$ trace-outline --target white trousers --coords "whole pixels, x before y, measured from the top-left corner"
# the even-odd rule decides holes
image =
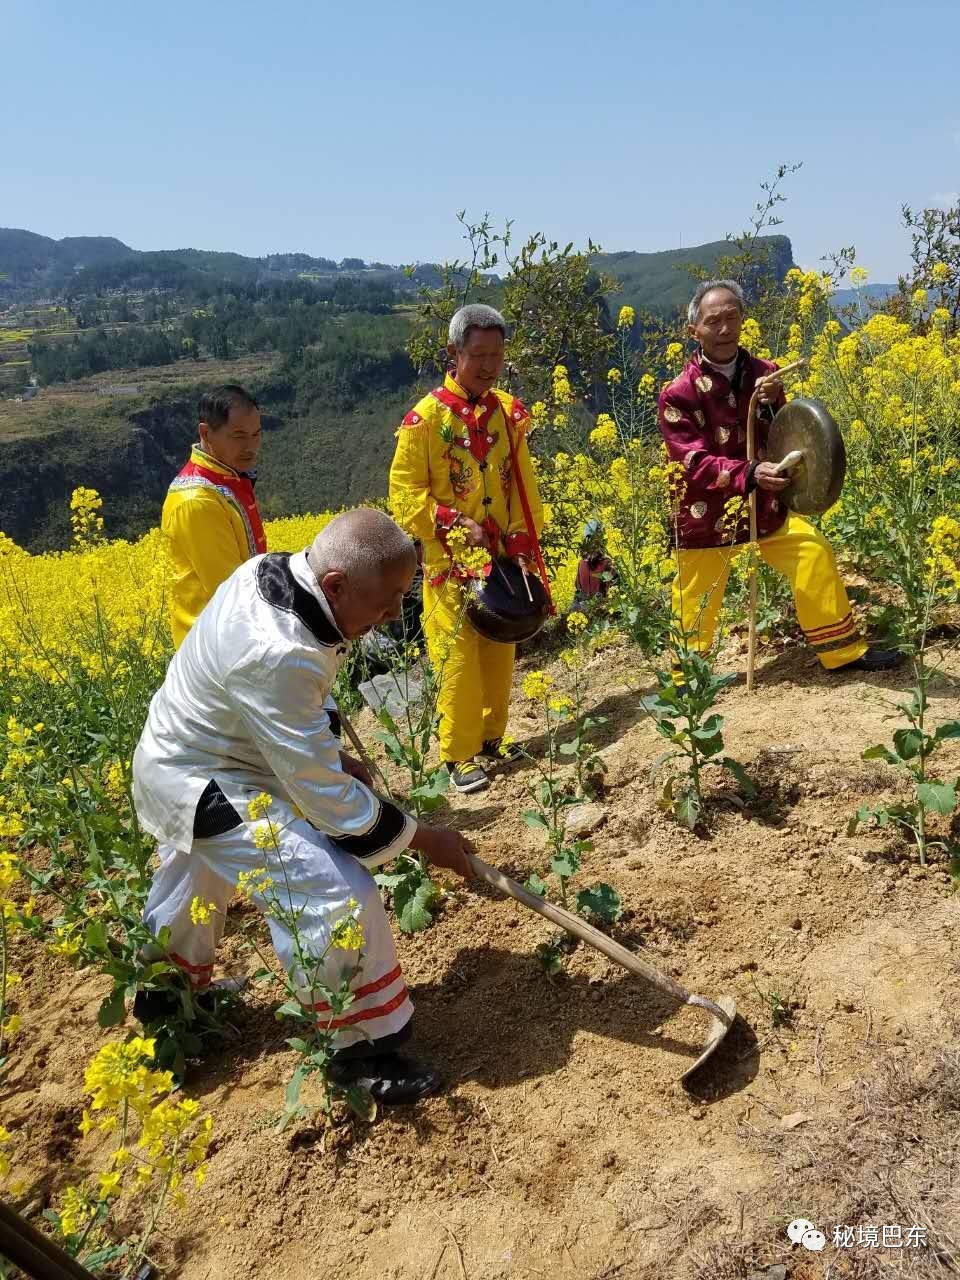
[[[187,974],[196,989],[211,982],[215,949],[223,931],[225,911],[242,873],[264,868],[274,882],[265,899],[255,893],[252,899],[267,916],[273,946],[305,1006],[316,1012],[319,1024],[338,1030],[338,1049],[364,1039],[376,1040],[403,1029],[414,1010],[400,967],[390,926],[373,877],[365,867],[285,806],[275,801],[269,816],[281,826],[276,848],[258,849],[252,836],[257,824],[247,823],[223,835],[195,840],[189,852],[159,845],[160,865],[153,878],[145,911],[145,921],[155,937],[165,925],[171,932],[166,952]],[[348,913],[351,898],[360,904],[359,921],[365,935],[358,968],[358,952],[332,948],[321,966],[316,961],[328,946],[334,926]],[[322,995],[311,988],[316,982],[334,990],[356,969],[351,984],[355,1002],[339,1017],[334,1019]],[[194,897],[217,908],[208,924],[192,924],[190,909]],[[278,895],[283,913],[295,912],[301,951],[287,922],[270,913],[270,897]]]

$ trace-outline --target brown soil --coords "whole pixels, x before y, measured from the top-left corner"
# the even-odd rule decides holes
[[[760,782],[761,798],[742,813],[716,789],[708,833],[691,835],[659,812],[648,774],[661,743],[637,707],[645,677],[627,648],[598,654],[590,672],[603,715],[604,817],[579,881],[609,880],[627,907],[614,935],[699,992],[735,996],[742,1019],[688,1092],[677,1081],[705,1032],[704,1015],[676,1006],[583,946],[556,980],[545,979],[533,955],[551,926],[489,890],[448,885],[451,894],[435,927],[398,943],[416,1006],[416,1049],[446,1072],[448,1090],[419,1106],[386,1112],[371,1126],[305,1124],[279,1137],[272,1131],[295,1060],[273,1015],[274,993],[258,988],[238,1017],[241,1037],[219,1058],[198,1065],[187,1086],[216,1116],[207,1184],[168,1225],[155,1250],[161,1276],[200,1280],[240,1276],[484,1280],[500,1277],[749,1277],[782,1262],[790,1277],[954,1274],[960,1249],[958,1030],[960,947],[957,901],[942,863],[921,871],[903,840],[887,832],[846,836],[846,821],[857,805],[897,794],[892,771],[859,759],[863,747],[891,736],[888,713],[908,674],[826,676],[804,651],[789,649],[764,664],[755,696],[737,684],[722,697],[728,749]],[[14,1155],[37,1205],[97,1160],[76,1132],[84,1064],[102,1041],[94,1019],[105,982],[32,952],[23,963],[28,1028],[3,1101],[3,1119],[15,1132]],[[488,792],[454,802],[451,819],[474,836],[484,857],[521,879],[545,863],[536,834],[520,822],[530,767],[503,771]],[[926,1225],[930,1246],[914,1250],[835,1249],[832,1228],[860,1224]],[[949,657],[931,695],[938,718],[956,713],[960,663]],[[785,1225],[797,1216],[813,1220],[829,1237],[821,1255],[790,1244]],[[535,727],[518,703],[514,728],[536,746]],[[788,1006],[789,1024],[772,1026],[773,995]],[[960,750],[951,743],[949,765],[960,769]]]

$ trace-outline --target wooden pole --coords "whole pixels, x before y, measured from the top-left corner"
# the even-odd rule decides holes
[[[757,633],[757,571],[758,549],[757,506],[757,487],[755,483],[748,497],[750,553],[749,584],[747,674],[746,679],[747,692],[753,692],[755,672]],[[759,382],[752,393],[748,409],[746,446],[748,462],[754,461],[756,449],[756,418],[760,387]]]
[[[755,484],[748,498],[750,552],[749,591],[748,645],[746,687],[748,692],[753,692],[754,686],[757,639],[757,576],[759,559],[757,517],[757,485]],[[804,368],[808,362],[805,356],[761,377],[756,384],[749,403],[746,436],[747,461],[754,462],[756,453],[756,422],[760,391],[767,385],[781,379],[784,375]]]
[[[35,1280],[94,1280],[93,1274],[70,1256],[51,1239],[43,1235],[30,1223],[9,1206],[0,1203],[0,1254]]]

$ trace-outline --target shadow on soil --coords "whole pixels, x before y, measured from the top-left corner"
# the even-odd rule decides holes
[[[559,1072],[569,1063],[575,1037],[585,1031],[607,1040],[670,1056],[676,1080],[701,1052],[709,1026],[707,1014],[692,1009],[683,1014],[682,1032],[666,1034],[660,1029],[681,1007],[676,1002],[628,974],[599,982],[580,974],[563,973],[552,979],[545,976],[535,956],[484,946],[463,948],[455,955],[442,982],[421,985],[410,990],[416,1007],[412,1052],[438,1066],[452,1091],[460,1081],[471,1079],[492,1090]],[[232,1081],[240,1079],[242,1063],[284,1052],[293,1026],[275,1022],[276,1003],[240,1006],[230,1018],[236,1035],[191,1069],[188,1082],[194,1095],[220,1088],[230,1094]],[[759,1045],[750,1027],[739,1018],[718,1049],[685,1086],[696,1097],[710,1101],[733,1095],[747,1086],[759,1070]],[[618,1069],[601,1049],[589,1071],[601,1096]]]
[[[417,1008],[415,1038],[424,1053],[443,1067],[451,1081],[472,1078],[492,1090],[563,1070],[570,1059],[574,1037],[585,1031],[608,1040],[673,1056],[677,1079],[701,1051],[708,1027],[707,1015],[691,1010],[684,1017],[682,1038],[660,1030],[680,1006],[640,980],[626,975],[598,982],[583,975],[563,973],[553,980],[546,978],[534,956],[484,946],[459,950],[443,983],[418,987],[412,994]],[[690,1083],[698,1096],[725,1097],[745,1087],[757,1074],[760,1051],[750,1029],[738,1019],[721,1047]],[[599,1051],[593,1077],[603,1089],[609,1079],[605,1055]]]

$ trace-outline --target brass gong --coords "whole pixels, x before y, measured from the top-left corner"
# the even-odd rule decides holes
[[[836,503],[842,490],[846,467],[845,445],[839,428],[823,403],[817,399],[798,397],[788,403],[777,412],[771,425],[766,448],[766,457],[769,462],[785,464],[781,470],[790,477],[790,484],[778,495],[792,510],[800,514],[822,514]],[[791,459],[797,453],[803,456]]]

